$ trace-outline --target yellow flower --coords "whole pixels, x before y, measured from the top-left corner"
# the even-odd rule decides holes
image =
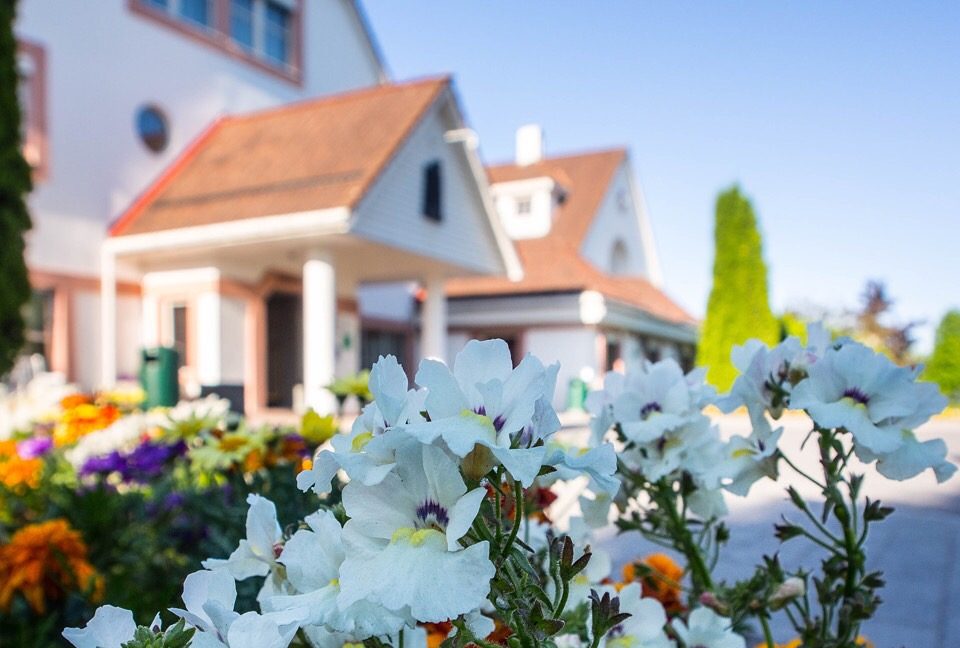
[[[88,397],[81,395],[75,395],[64,398],[60,403],[64,410],[54,429],[53,438],[56,447],[75,444],[81,437],[94,431],[106,428],[120,417],[120,411],[113,404],[97,405],[90,402]]]
[[[0,442],[0,483],[12,490],[19,489],[23,486],[34,489],[38,486],[40,474],[42,470],[43,462],[40,458],[33,458],[27,459],[21,458],[17,451],[15,441],[10,440]]]
[[[68,592],[76,591],[88,594],[93,602],[99,602],[103,597],[104,581],[87,559],[87,548],[79,533],[70,527],[65,519],[55,519],[50,521],[29,525],[17,531],[8,544],[0,546],[0,610],[8,611],[14,595],[19,591],[37,614],[45,614],[48,602],[62,597]]]
[[[774,648],[802,648],[802,643],[800,638],[795,638],[786,643],[775,643]],[[855,641],[856,645],[865,648],[874,648],[873,644],[865,636],[858,636]],[[767,643],[756,644],[755,648],[767,648]]]

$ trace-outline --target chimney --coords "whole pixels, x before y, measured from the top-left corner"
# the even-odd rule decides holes
[[[517,165],[522,166],[533,164],[542,160],[544,155],[544,142],[543,131],[539,124],[528,124],[517,129],[516,134],[516,147],[515,156]]]

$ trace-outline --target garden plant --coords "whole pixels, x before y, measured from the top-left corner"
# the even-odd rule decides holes
[[[941,482],[954,473],[942,440],[919,441],[913,430],[946,405],[935,385],[916,381],[920,368],[903,368],[856,342],[832,339],[814,326],[804,342],[792,337],[772,348],[754,340],[732,350],[739,373],[729,394],[718,396],[698,371],[685,374],[674,360],[666,360],[607,375],[603,389],[590,395],[591,432],[583,447],[563,445],[553,401],[557,370],[528,355],[514,368],[507,345],[499,340],[468,343],[451,366],[424,359],[411,386],[394,357],[382,357],[371,370],[368,384],[373,397],[347,433],[336,434],[302,467],[295,484],[313,499],[306,514],[289,505],[290,492],[248,493],[245,532],[227,548],[210,553],[182,582],[181,604],[159,614],[127,609],[99,593],[80,552],[63,552],[65,572],[87,583],[85,596],[106,601],[86,623],[63,629],[63,637],[78,647],[213,646],[264,648],[298,646],[491,647],[740,648],[750,635],[773,648],[772,619],[781,614],[795,630],[790,645],[845,648],[865,644],[860,625],[878,611],[882,575],[874,570],[864,545],[870,529],[892,511],[866,495],[870,486],[852,466],[872,462],[883,477],[902,481],[930,469]],[[727,538],[725,493],[746,497],[757,479],[778,479],[781,469],[814,483],[822,498],[808,501],[793,487],[785,491],[797,513],[771,530],[781,542],[810,542],[821,554],[820,564],[788,569],[774,556],[756,556],[756,572],[740,582],[724,582],[715,575]],[[679,565],[665,553],[636,558],[615,580],[608,557],[591,536],[612,521],[624,532],[635,531],[682,558]],[[818,454],[820,471],[813,474],[781,447],[778,421],[789,409],[811,421],[804,451]],[[584,484],[579,513],[562,530],[549,517],[559,481]],[[710,407],[747,410],[752,428],[748,435],[722,436],[708,415]]]

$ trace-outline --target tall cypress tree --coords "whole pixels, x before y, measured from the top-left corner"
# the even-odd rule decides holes
[[[18,86],[17,49],[13,28],[16,11],[16,1],[0,1],[0,377],[9,371],[25,341],[22,309],[32,295],[24,255],[24,233],[32,227],[24,198],[32,190],[31,169],[22,154],[21,116],[17,92]]]
[[[750,338],[758,338],[769,344],[775,344],[779,337],[779,325],[770,308],[768,301],[767,271],[762,255],[762,242],[753,208],[748,200],[736,185],[718,195],[716,206],[715,237],[715,255],[712,288],[698,348],[697,364],[707,367],[707,380],[723,391],[729,389],[737,373],[730,360],[730,352],[733,345],[742,343]]]
[[[952,310],[944,315],[937,329],[934,349],[928,361],[925,373],[925,378],[938,384],[945,395],[954,403],[960,403],[960,310]]]

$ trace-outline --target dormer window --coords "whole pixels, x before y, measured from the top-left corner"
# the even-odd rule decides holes
[[[529,196],[518,198],[517,203],[517,214],[521,216],[529,215],[532,211],[532,198]]]
[[[438,222],[442,220],[442,187],[441,166],[439,161],[433,161],[425,165],[423,172],[423,189],[422,214],[427,218]]]

